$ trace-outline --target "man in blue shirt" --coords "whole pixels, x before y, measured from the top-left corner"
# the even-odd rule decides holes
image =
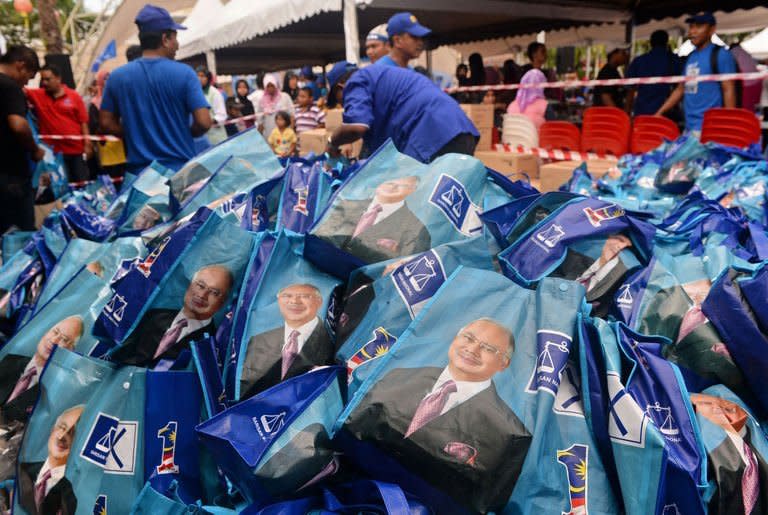
[[[339,146],[364,138],[366,148],[374,152],[390,137],[399,151],[426,163],[433,161],[438,156],[448,153],[473,154],[480,134],[455,101],[424,76],[411,70],[398,67],[373,65],[358,71],[354,64],[339,61],[327,75],[332,91],[336,85],[343,88],[343,124],[333,132],[328,141],[328,153],[334,157],[339,156]]]
[[[393,15],[389,20],[387,26],[387,32],[389,36],[390,49],[389,54],[380,58],[376,63],[381,65],[407,67],[409,60],[419,58],[425,47],[425,43],[424,38],[431,34],[431,30],[420,24],[415,16],[409,12],[403,12]]]
[[[208,104],[203,94],[196,74],[189,66],[173,61],[178,45],[175,32],[186,28],[174,22],[166,9],[146,4],[138,14],[135,21],[139,28],[139,38],[142,50],[142,57],[113,71],[106,85],[99,115],[100,124],[102,132],[123,137],[127,154],[127,171],[136,173],[155,160],[172,169],[178,170],[196,154],[192,136],[200,136],[210,128],[212,123]]]
[[[711,82],[689,82],[679,84],[655,114],[662,115],[671,109],[683,98],[686,124],[686,129],[700,134],[704,114],[708,109],[720,107],[733,108],[737,102],[734,81]],[[688,56],[685,67],[685,76],[692,77],[714,73],[712,52],[717,51],[716,61],[718,74],[735,73],[737,69],[735,61],[729,51],[723,47],[716,50],[711,40],[716,28],[716,18],[710,13],[700,13],[685,20],[690,24],[689,37],[696,49]]]
[[[652,33],[650,38],[651,50],[647,53],[637,57],[631,62],[626,75],[629,78],[667,76],[675,76],[681,74],[681,64],[677,56],[672,53],[668,47],[669,34],[663,30],[657,30]],[[671,93],[673,86],[668,84],[647,84],[628,88],[627,97],[627,110],[635,115],[652,115],[656,113]]]

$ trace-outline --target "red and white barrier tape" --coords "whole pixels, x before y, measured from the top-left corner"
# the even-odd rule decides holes
[[[510,90],[540,88],[574,88],[592,86],[642,85],[653,84],[673,84],[687,82],[703,82],[739,80],[754,80],[768,78],[768,71],[763,71],[744,73],[714,74],[695,76],[671,76],[613,79],[577,80],[568,80],[531,84],[508,84],[477,86],[469,86],[446,88],[446,93],[496,90]]]
[[[102,142],[103,141],[121,141],[121,139],[112,135],[87,135],[89,136],[78,135],[40,134],[39,137],[45,140],[86,140]],[[260,117],[264,113],[257,113],[229,120],[222,123],[215,122],[211,127],[218,127],[235,124],[240,122],[252,120]]]
[[[617,162],[618,158],[615,155],[590,152],[584,152],[564,150],[540,148],[538,147],[531,148],[520,146],[514,146],[506,144],[495,144],[496,151],[511,153],[524,154],[531,154],[542,158],[546,158],[559,161],[570,160],[578,161],[599,159]]]
[[[83,187],[96,182],[97,181],[91,180],[85,181],[69,182],[69,186],[73,188],[78,188]],[[113,184],[118,184],[123,182],[124,178],[121,176],[116,177],[109,177]]]

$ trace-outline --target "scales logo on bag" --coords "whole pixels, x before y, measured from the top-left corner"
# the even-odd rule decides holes
[[[407,307],[411,318],[415,317],[421,309],[435,294],[445,281],[446,277],[443,265],[438,254],[433,251],[429,251],[419,255],[396,268],[391,275],[394,284]]]
[[[117,293],[115,293],[105,306],[104,311],[106,317],[116,325],[119,325],[123,318],[125,309],[127,305],[127,302],[123,296]]]
[[[429,199],[430,203],[439,208],[457,230],[466,236],[472,236],[478,233],[482,228],[482,223],[479,217],[480,209],[477,205],[473,204],[463,184],[453,177],[446,174],[441,174]]]
[[[158,474],[171,474],[179,472],[179,467],[175,463],[175,451],[177,431],[177,421],[170,421],[164,427],[158,430],[157,437],[162,440],[162,451],[161,464],[155,467]]]
[[[284,426],[287,412],[284,411],[276,414],[265,414],[258,417],[252,417],[252,421],[262,440],[267,441]]]
[[[625,213],[624,209],[615,204],[611,204],[602,208],[594,209],[590,207],[584,208],[583,211],[591,225],[595,227],[600,227],[602,222],[605,221],[618,218],[624,215]]]
[[[624,307],[631,308],[633,303],[633,298],[630,291],[631,285],[627,283],[622,285],[619,289],[619,293],[616,301],[619,305]]]
[[[588,456],[589,446],[579,444],[575,444],[567,449],[557,451],[557,461],[565,467],[569,489],[570,510],[567,512],[563,512],[563,515],[587,515],[588,471]]]
[[[552,224],[552,225],[540,231],[533,236],[532,241],[548,253],[552,249],[556,246],[559,241],[565,236],[565,232],[561,226],[557,224]]]
[[[108,515],[107,506],[107,495],[101,493],[97,498],[94,505],[93,511],[93,515]]]
[[[114,417],[100,412],[93,423],[88,437],[80,454],[81,457],[99,466],[109,473],[124,474],[134,474],[137,444],[138,426],[138,421],[122,421]]]
[[[535,393],[541,389],[557,396],[561,381],[561,376],[567,364],[572,340],[570,336],[556,331],[538,330],[537,335],[537,349],[538,355],[533,373],[526,389],[526,393]]]

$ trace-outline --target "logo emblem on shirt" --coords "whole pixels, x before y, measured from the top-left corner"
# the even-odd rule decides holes
[[[611,204],[611,205],[596,209],[589,207],[582,209],[591,225],[595,227],[600,227],[601,222],[621,217],[625,214],[625,210],[616,204]]]
[[[122,421],[117,418],[100,412],[96,418],[80,454],[82,458],[104,469],[106,473],[125,474],[134,474],[138,429],[138,421]]]
[[[567,512],[561,512],[565,515],[587,515],[588,471],[588,457],[589,447],[581,444],[575,444],[564,450],[557,450],[557,461],[565,467],[568,486],[570,505],[570,510]]]
[[[482,230],[482,223],[479,217],[481,211],[479,207],[472,202],[463,184],[453,177],[446,174],[441,174],[429,199],[430,203],[440,209],[454,227],[462,234],[466,236],[474,236]]]

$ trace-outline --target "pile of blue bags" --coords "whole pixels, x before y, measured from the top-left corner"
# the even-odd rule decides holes
[[[621,158],[616,170],[598,180],[582,164],[561,191],[542,194],[525,182],[512,182],[469,156],[448,154],[427,165],[399,153],[389,141],[366,160],[347,167],[315,158],[279,163],[259,133],[250,129],[208,150],[175,173],[156,163],[126,181],[118,192],[107,179],[59,196],[61,204],[35,233],[12,232],[3,236],[0,303],[0,509],[23,514],[303,514],[308,513],[709,514],[768,514],[768,440],[761,422],[768,420],[768,246],[765,162],[754,150],[736,150],[683,137],[646,154]],[[44,166],[57,169],[51,155]]]

